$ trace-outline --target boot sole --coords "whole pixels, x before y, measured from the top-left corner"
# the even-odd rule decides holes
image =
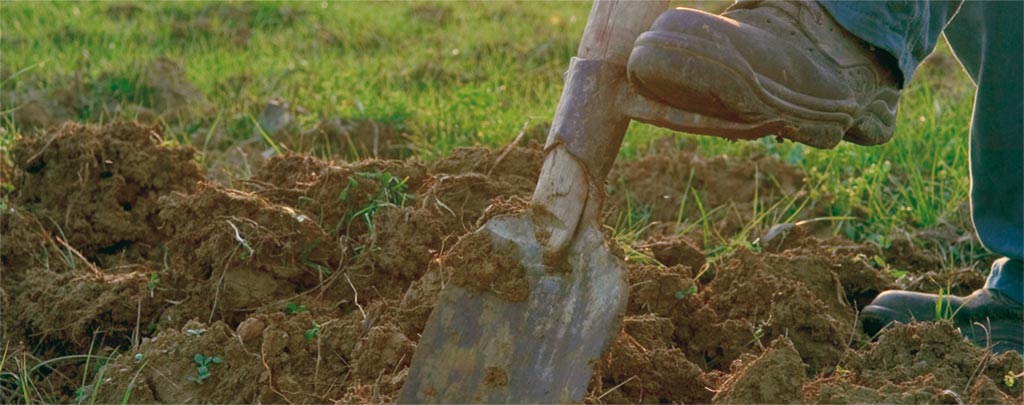
[[[722,47],[703,38],[675,32],[652,31],[643,34],[637,40],[628,63],[629,77],[637,92],[681,109],[739,122],[756,124],[757,129],[742,137],[755,138],[775,133],[785,138],[820,148],[832,148],[845,138],[856,143],[871,144],[883,142],[891,136],[895,114],[894,102],[898,99],[898,92],[879,91],[874,100],[860,107],[855,101],[822,99],[797,92],[757,73],[742,56],[734,52],[724,52]],[[665,77],[686,78],[668,83],[647,83],[643,78],[661,78]],[[711,99],[703,98],[682,98],[678,95],[710,95]]]

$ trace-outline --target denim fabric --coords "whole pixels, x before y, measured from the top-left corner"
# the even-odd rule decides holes
[[[932,52],[942,31],[959,6],[960,1],[933,1],[925,0],[903,1],[844,1],[830,0],[819,3],[846,29],[866,42],[887,51],[897,59],[902,75],[904,86],[908,84],[921,61]]]
[[[1024,2],[1014,1],[836,1],[820,0],[822,4],[843,27],[866,42],[889,52],[898,60],[905,84],[909,81],[921,60],[933,50],[940,33],[944,31],[951,48],[977,86],[970,136],[972,217],[980,239],[987,248],[1010,259],[995,262],[986,287],[1000,291],[1018,302],[1024,302],[1024,291],[1021,261],[1024,257],[1024,120],[1024,74],[1022,70],[1024,41],[1021,18],[1024,13]]]
[[[1024,271],[1021,260],[1014,260],[1007,258],[1003,258],[994,262],[989,276],[986,282],[985,288],[999,291],[1018,302],[1024,301],[1020,293],[1024,290]],[[1012,294],[1016,291],[1016,295]]]

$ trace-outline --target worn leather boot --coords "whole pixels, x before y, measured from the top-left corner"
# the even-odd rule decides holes
[[[964,336],[979,346],[988,347],[990,343],[993,351],[997,353],[1012,350],[1024,354],[1024,305],[1014,301],[994,290],[980,289],[966,297],[950,296],[941,296],[941,307],[937,304],[940,299],[939,295],[905,291],[888,291],[881,294],[861,312],[862,326],[869,335],[874,336],[885,327],[895,322],[907,324],[913,321],[931,321],[940,318],[951,319]]]
[[[668,10],[659,17],[649,31],[638,37],[628,63],[629,78],[636,92],[683,110],[752,125],[751,138],[774,134],[820,148],[832,148],[842,139],[870,146],[888,141],[893,133],[900,92],[897,82],[899,73],[892,56],[867,44],[846,31],[815,1],[739,1],[720,16],[690,9]]]

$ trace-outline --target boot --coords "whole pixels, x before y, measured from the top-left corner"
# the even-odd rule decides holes
[[[939,319],[951,319],[964,336],[980,347],[990,347],[996,353],[1013,350],[1024,354],[1024,305],[1016,302],[995,290],[981,289],[966,297],[951,296],[905,291],[887,291],[878,296],[861,311],[862,326],[869,335],[875,336],[885,327],[895,322],[908,323],[915,321],[929,321]]]
[[[627,66],[630,82],[638,93],[683,110],[741,123],[755,124],[754,137],[774,134],[819,148],[832,148],[842,139],[865,145],[884,143],[892,137],[900,93],[898,71],[894,58],[886,52],[875,49],[846,31],[815,1],[739,1],[720,16],[690,9],[668,10],[659,17],[649,31],[637,38]]]

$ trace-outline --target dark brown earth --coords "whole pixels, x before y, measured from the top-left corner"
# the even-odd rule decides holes
[[[35,398],[59,403],[94,397],[97,402],[217,402],[393,402],[402,386],[419,337],[442,288],[461,276],[485,284],[482,293],[516,291],[509,298],[522,298],[514,278],[488,277],[515,267],[498,260],[493,268],[473,267],[488,251],[484,242],[468,235],[493,215],[524,211],[543,156],[539,144],[511,148],[508,156],[483,148],[460,149],[437,161],[371,159],[339,164],[291,152],[268,159],[247,179],[224,183],[208,178],[190,147],[169,146],[158,128],[131,122],[98,127],[69,124],[22,137],[12,151],[13,168],[3,169],[14,190],[4,193],[0,245],[0,339],[5,347],[0,394],[13,399],[23,378],[31,381]],[[900,286],[934,292],[933,282],[968,292],[984,279],[976,272],[934,273],[938,260],[912,243],[895,242],[887,249],[836,238],[812,225],[792,227],[783,237],[752,243],[764,230],[749,233],[747,247],[711,251],[705,247],[703,226],[682,227],[676,219],[701,217],[694,195],[710,213],[709,231],[726,236],[739,234],[754,218],[754,199],[772,205],[802,198],[803,175],[770,157],[738,160],[702,157],[690,151],[662,148],[637,161],[620,163],[613,172],[605,217],[610,227],[636,206],[650,208],[650,224],[640,238],[616,247],[628,257],[630,298],[622,329],[595,368],[586,403],[688,402],[693,403],[900,402],[1021,403],[1023,382],[1010,383],[1006,376],[1024,372],[1024,361],[1016,354],[993,355],[964,341],[948,323],[923,323],[891,329],[873,341],[857,327],[857,310],[883,290]],[[899,281],[873,259],[878,256],[909,272]],[[497,373],[487,377],[492,384],[508,383]],[[820,216],[812,206],[798,220]],[[423,18],[445,19],[444,15],[425,10]]]

